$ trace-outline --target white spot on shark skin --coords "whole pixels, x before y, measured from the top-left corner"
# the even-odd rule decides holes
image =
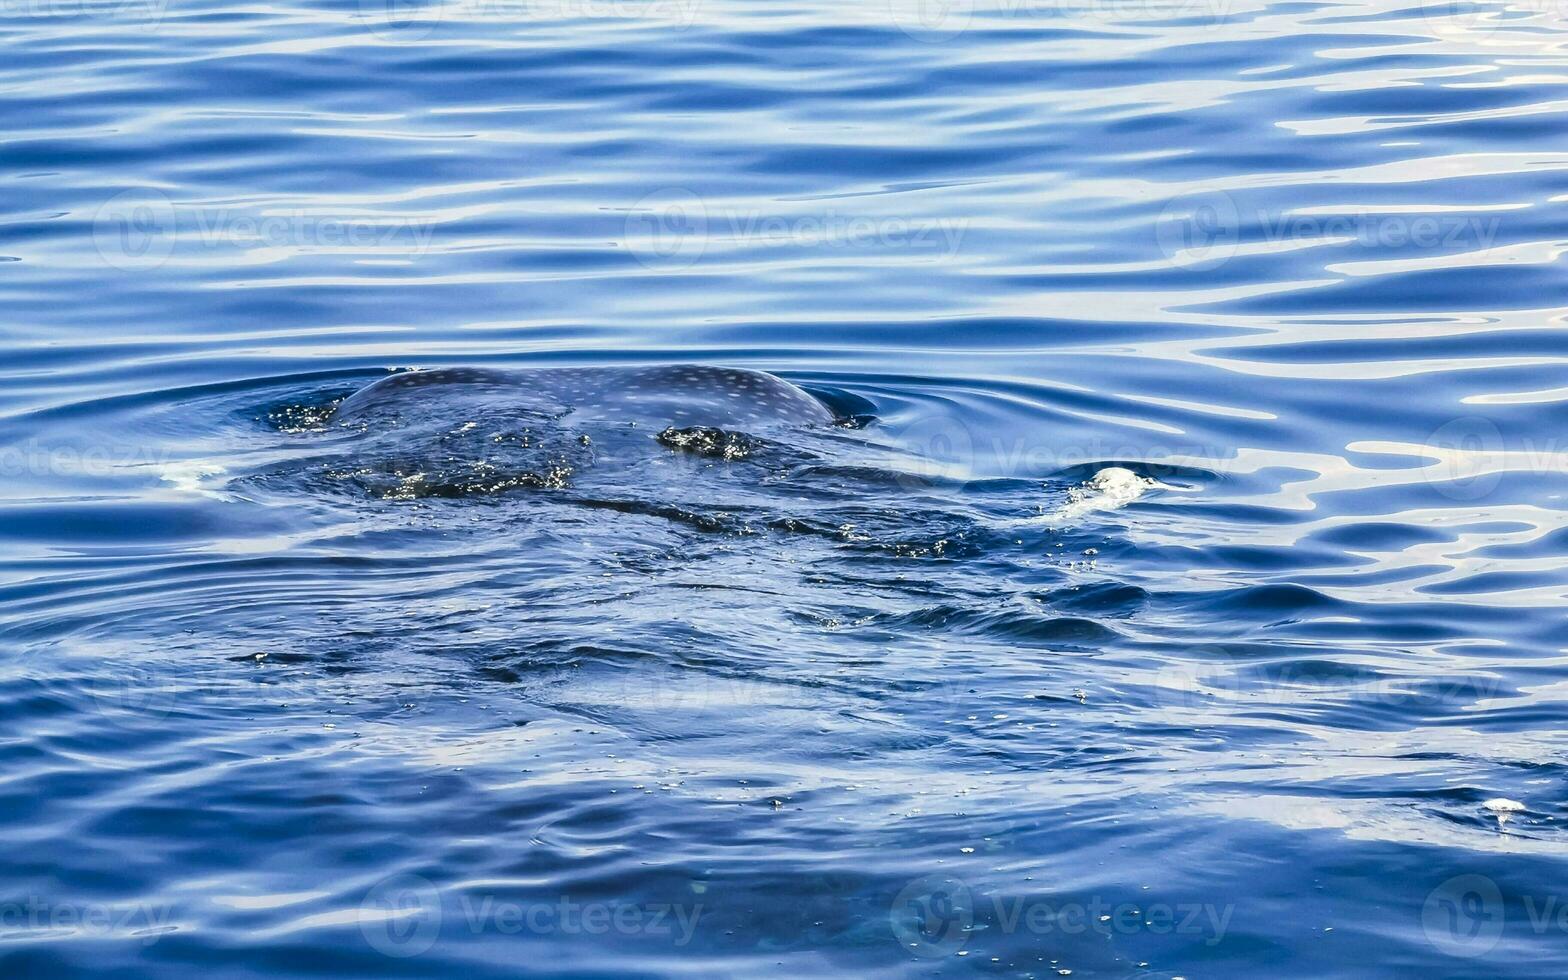
[[[207,482],[210,478],[222,475],[227,472],[226,468],[212,461],[188,460],[163,465],[160,470],[160,479],[178,491],[202,495],[222,500],[225,496],[218,492]],[[223,481],[219,481],[217,485],[221,485]]]
[[[1494,798],[1484,802],[1482,806],[1489,811],[1497,818],[1499,830],[1503,830],[1504,826],[1513,814],[1522,812],[1527,808],[1521,802],[1505,798]]]

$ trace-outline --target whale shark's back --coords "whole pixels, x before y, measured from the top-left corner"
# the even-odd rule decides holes
[[[735,427],[740,429],[832,422],[833,415],[824,404],[799,387],[772,374],[755,370],[692,365],[674,365],[655,367],[546,368],[515,371],[459,368],[401,373],[373,383],[345,400],[336,411],[339,420],[363,419],[385,410],[407,415],[421,402],[458,401],[506,402],[510,407],[551,416],[612,419],[658,425]]]

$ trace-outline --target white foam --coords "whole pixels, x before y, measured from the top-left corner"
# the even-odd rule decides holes
[[[1090,480],[1068,491],[1067,502],[1053,515],[1057,519],[1073,519],[1091,512],[1116,510],[1139,499],[1150,489],[1165,487],[1161,483],[1125,468],[1112,466],[1099,470]]]
[[[215,497],[220,497],[210,480],[227,472],[226,468],[214,462],[198,460],[188,460],[162,465],[160,472],[160,479],[179,491]]]
[[[1500,830],[1514,813],[1522,812],[1527,808],[1521,802],[1505,798],[1495,798],[1484,802],[1482,806],[1489,811],[1497,818]]]

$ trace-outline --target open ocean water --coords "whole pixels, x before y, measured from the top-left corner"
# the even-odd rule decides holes
[[[1562,0],[1301,2],[1245,0],[4,0],[0,29],[0,976],[450,976],[1561,977],[1568,973],[1568,627],[1568,274],[1568,8]],[[634,369],[677,363],[768,370],[821,399],[838,424],[781,416],[715,433],[673,433],[625,408],[633,377],[679,404],[700,375]],[[535,377],[534,395],[450,379],[336,406],[394,369],[593,369]]]

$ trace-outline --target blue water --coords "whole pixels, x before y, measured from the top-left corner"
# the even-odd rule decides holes
[[[921,0],[445,0],[441,2],[30,0],[0,10],[0,718],[0,975],[28,976],[879,976],[1168,977],[1568,974],[1568,627],[1566,264],[1568,13],[1559,3]],[[615,418],[568,426],[445,386],[353,422],[333,406],[396,368],[632,367],[690,362],[773,371],[824,401],[841,425],[778,425],[729,459],[687,451]]]

